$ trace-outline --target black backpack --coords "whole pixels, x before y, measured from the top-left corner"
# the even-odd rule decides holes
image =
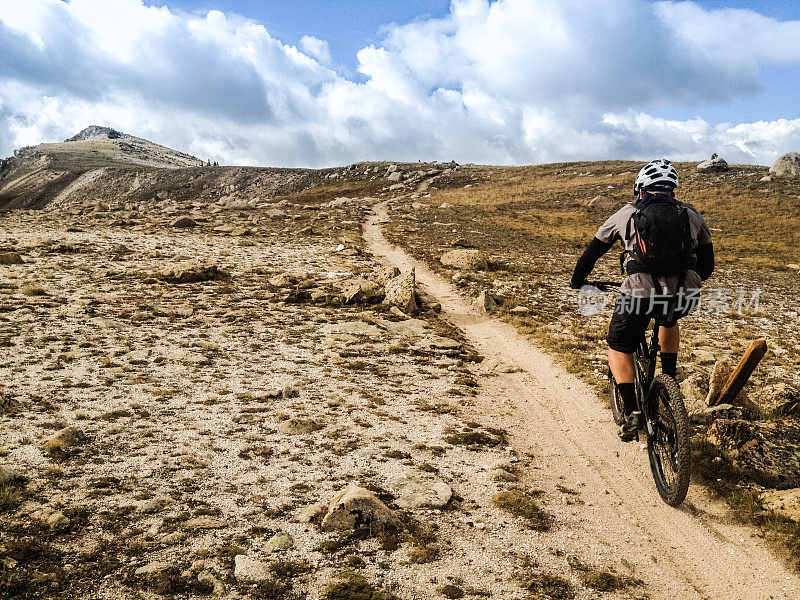
[[[638,271],[658,275],[679,275],[692,266],[693,239],[692,239],[688,209],[676,200],[671,193],[645,193],[644,197],[638,200],[629,227],[632,225],[634,240],[632,255]]]

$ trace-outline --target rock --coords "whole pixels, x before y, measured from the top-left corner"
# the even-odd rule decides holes
[[[725,361],[716,361],[709,379],[708,394],[705,401],[706,406],[712,406],[718,399],[723,387],[731,373],[731,365]]]
[[[329,502],[320,501],[312,504],[306,507],[299,512],[296,518],[296,520],[302,523],[312,523],[319,522],[323,519],[327,512],[329,507]]]
[[[508,312],[510,312],[516,314],[528,314],[531,310],[527,307],[521,305],[513,308]]]
[[[0,485],[4,485],[9,483],[13,481],[18,478],[17,474],[13,469],[9,467],[4,465],[0,465]]]
[[[364,336],[372,338],[378,338],[381,333],[377,326],[361,321],[352,321],[343,323],[329,324],[324,325],[320,330],[324,334],[336,336]]]
[[[52,511],[47,517],[45,521],[50,529],[54,531],[58,531],[63,530],[68,528],[70,524],[70,519],[64,515],[62,511]]]
[[[378,283],[364,279],[360,278],[346,281],[342,285],[341,289],[342,299],[344,304],[350,304],[358,302],[373,303],[382,300],[384,295]]]
[[[287,214],[283,210],[276,208],[265,211],[266,216],[273,220],[278,220],[287,218]]]
[[[442,265],[462,270],[484,270],[488,269],[488,259],[486,255],[483,251],[475,249],[459,249],[452,250],[444,254],[440,259]]]
[[[497,309],[498,305],[498,300],[491,292],[484,290],[479,293],[474,302],[474,304],[479,311],[484,314],[489,313]]]
[[[356,529],[368,529],[372,534],[387,528],[395,528],[400,526],[400,522],[390,509],[370,491],[352,482],[348,487],[335,495],[329,504],[328,512],[323,519],[321,527],[325,531],[348,531]]]
[[[42,449],[46,452],[50,453],[67,451],[66,450],[77,445],[86,438],[82,431],[75,427],[70,426],[62,429],[47,439],[42,445]]]
[[[708,405],[705,400],[706,396],[705,388],[706,388],[708,381],[705,375],[701,373],[693,373],[680,384],[680,388],[683,395],[686,408],[689,414],[702,411],[708,407]]]
[[[727,162],[716,154],[714,154],[711,159],[699,163],[696,168],[698,172],[720,172],[727,171],[729,167]]]
[[[791,178],[796,178],[800,177],[800,153],[796,152],[790,152],[779,158],[772,166],[769,171],[778,177]]]
[[[398,322],[383,320],[379,322],[381,326],[391,332],[401,336],[417,336],[424,335],[429,327],[428,323],[422,319],[408,319]]]
[[[268,564],[259,560],[249,557],[243,554],[236,554],[235,559],[234,577],[238,582],[263,583],[273,580]]]
[[[181,526],[185,529],[190,530],[209,530],[222,528],[226,526],[226,522],[209,516],[201,516],[199,517],[194,517],[182,522]]]
[[[751,396],[751,402],[758,407],[759,411],[765,414],[772,415],[796,415],[800,414],[800,391],[792,386],[784,382],[778,382],[778,383],[766,385],[753,392]]]
[[[325,426],[313,419],[303,418],[290,418],[280,423],[277,428],[280,433],[291,435],[304,434],[308,434],[323,428]]]
[[[398,276],[388,281],[384,288],[385,302],[395,306],[405,313],[410,314],[415,314],[418,310],[416,298],[415,269],[413,267],[407,274]]]
[[[380,284],[385,286],[389,281],[399,276],[401,272],[399,268],[392,266],[390,267],[383,267],[376,271],[372,276],[373,279]]]
[[[198,365],[206,365],[211,363],[210,359],[206,356],[200,353],[184,349],[178,349],[167,354],[167,358],[173,362],[177,362]]]
[[[290,550],[294,545],[294,541],[290,534],[284,531],[280,531],[271,538],[266,543],[264,547],[264,552],[276,552]]]
[[[3,253],[0,253],[0,265],[5,265],[24,264],[24,261],[19,253],[15,252],[7,252]]]
[[[785,266],[789,269],[792,270],[800,271],[800,264],[794,263],[790,263]]]
[[[398,168],[396,164],[392,164],[387,167],[387,172],[386,170],[387,175],[396,172]]]
[[[390,314],[391,314],[400,318],[405,319],[409,319],[408,315],[401,310],[397,307],[395,306],[391,306],[389,310]]]
[[[190,228],[197,227],[198,223],[195,220],[188,217],[183,217],[172,223],[172,227],[177,228]]]
[[[701,409],[689,412],[690,419],[693,423],[709,425],[717,419],[742,419],[742,410],[730,404],[721,404],[713,407],[707,406]]]
[[[692,355],[696,360],[700,364],[706,364],[710,363],[715,362],[716,357],[714,353],[710,351],[702,349],[695,349],[692,351]]]
[[[759,182],[768,182],[772,181],[772,177],[768,175],[759,179]]]
[[[772,511],[781,516],[796,522],[800,522],[800,488],[792,488],[794,489],[767,491],[763,492],[761,496],[761,500],[765,508]]]
[[[134,575],[138,577],[147,577],[159,574],[170,569],[171,567],[168,563],[160,562],[152,562],[138,568],[134,571]]]
[[[269,279],[268,282],[271,286],[276,287],[286,287],[296,284],[297,278],[290,275],[286,273],[281,273],[274,276]]]
[[[468,239],[464,238],[458,238],[451,243],[451,246],[455,248],[465,248],[470,249],[475,247]]]
[[[402,183],[397,183],[392,185],[388,188],[389,190],[390,191],[399,191],[405,189],[406,186]]]
[[[449,485],[432,475],[425,473],[412,473],[406,472],[394,476],[389,479],[389,487],[397,493],[397,505],[406,509],[432,508],[437,509],[443,508],[452,498],[453,490]]]
[[[605,195],[599,195],[590,200],[587,205],[588,207],[606,210],[613,210],[621,207],[625,202],[613,197]]]
[[[154,276],[164,282],[178,284],[209,281],[225,277],[224,272],[219,269],[217,265],[211,264],[203,264],[197,261],[190,261],[183,263],[166,267]]]
[[[417,287],[416,294],[416,300],[421,309],[431,310],[437,313],[441,312],[441,304],[436,297],[429,293],[425,290]]]
[[[499,482],[514,482],[518,480],[517,475],[503,468],[495,468],[492,474],[492,480]]]
[[[393,171],[395,172],[391,172],[387,177],[387,180],[391,182],[398,182],[402,179],[402,174],[398,171]]]

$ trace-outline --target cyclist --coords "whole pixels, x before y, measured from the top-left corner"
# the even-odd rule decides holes
[[[699,301],[699,287],[714,271],[714,253],[710,232],[702,216],[691,205],[678,202],[674,195],[680,181],[675,167],[666,158],[651,162],[640,170],[634,184],[634,203],[628,204],[606,220],[575,266],[570,285],[573,289],[581,288],[598,260],[619,240],[624,248],[620,261],[625,278],[611,319],[607,338],[609,366],[617,384],[617,391],[624,404],[626,418],[618,433],[623,441],[635,440],[642,415],[637,411],[633,355],[652,318],[657,315],[667,317],[667,300],[672,299],[675,303],[674,317],[660,328],[659,340],[662,372],[674,378],[676,374],[679,345],[679,328],[677,320],[692,311]]]

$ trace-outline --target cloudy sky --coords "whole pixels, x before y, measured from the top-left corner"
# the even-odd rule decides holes
[[[0,156],[10,155],[15,147],[64,139],[90,124],[106,125],[225,164],[293,166],[341,165],[361,160],[452,160],[499,165],[621,158],[701,159],[717,151],[731,162],[771,164],[778,155],[800,148],[800,9],[797,2],[602,0],[292,0],[68,0],[0,0]]]

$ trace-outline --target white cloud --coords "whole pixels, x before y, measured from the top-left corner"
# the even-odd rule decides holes
[[[357,58],[364,82],[353,82],[332,69],[328,42],[305,35],[298,48],[283,44],[257,23],[214,10],[201,17],[145,5],[139,0],[29,0],[24,3],[0,2],[0,154],[8,155],[15,146],[64,138],[91,123],[105,124],[224,163],[321,166],[373,159],[438,159],[507,164],[581,159],[673,157],[697,160],[717,150],[731,161],[768,163],[785,151],[800,148],[800,120],[715,125],[702,120],[668,121],[646,113],[649,106],[692,108],[701,114],[704,104],[727,102],[760,92],[759,69],[767,65],[800,65],[800,21],[779,22],[749,10],[708,11],[691,2],[650,2],[643,0],[454,0],[448,16],[389,28],[381,44],[361,49]]]
[[[300,45],[303,52],[325,65],[331,65],[332,59],[328,42],[309,35],[304,35],[301,39]]]

